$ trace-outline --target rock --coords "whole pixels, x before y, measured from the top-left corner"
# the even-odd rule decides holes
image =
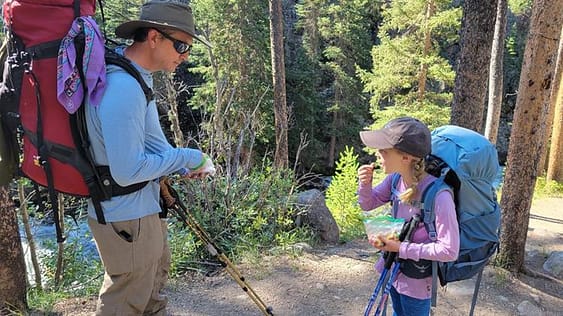
[[[299,222],[301,221],[305,224],[309,225],[318,232],[322,240],[329,243],[337,243],[339,240],[339,229],[330,211],[326,205],[324,196],[321,191],[315,189],[305,191],[298,194],[298,206],[301,210],[301,216],[295,221]]]
[[[313,248],[308,244],[304,242],[299,242],[301,243],[297,243],[291,246],[291,248],[297,251],[300,251],[309,253],[313,251]]]
[[[533,298],[534,302],[539,305],[541,306],[541,297],[538,295],[534,294],[530,294],[530,297]]]
[[[544,314],[543,313],[539,307],[538,307],[534,304],[526,300],[522,301],[517,307],[517,308],[519,315],[524,316],[534,315],[537,316],[541,316]]]
[[[544,264],[543,267],[544,270],[560,279],[563,279],[563,251],[555,251],[551,253],[549,257]]]
[[[304,242],[300,242],[295,244],[287,246],[277,246],[269,249],[269,253],[274,256],[279,255],[290,252],[298,253],[302,253],[304,252],[309,253],[313,251],[313,247],[312,247],[308,244]]]

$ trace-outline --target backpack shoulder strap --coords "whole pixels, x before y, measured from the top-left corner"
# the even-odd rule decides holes
[[[398,203],[400,193],[399,193],[397,189],[398,183],[401,177],[402,176],[398,173],[394,173],[390,176],[392,176],[390,199],[392,207],[393,217],[397,217],[396,216],[398,209]]]
[[[435,221],[435,213],[434,209],[435,203],[435,199],[438,193],[442,191],[447,190],[454,194],[454,191],[451,186],[446,183],[446,176],[451,169],[447,166],[443,168],[439,177],[427,186],[422,195],[421,199],[423,202],[421,209],[424,224],[430,238],[433,242],[437,240],[437,235]],[[431,303],[431,307],[436,307],[437,297],[438,271],[438,261],[432,261],[432,280]]]
[[[147,101],[147,104],[154,99],[154,94],[152,89],[148,87],[146,83],[139,72],[128,59],[110,49],[106,48],[105,53],[105,60],[107,64],[115,65],[123,69],[134,78],[138,81],[142,89]]]
[[[427,186],[422,195],[421,199],[423,203],[421,209],[424,224],[428,233],[430,240],[434,242],[437,238],[437,235],[435,221],[435,213],[434,209],[435,203],[435,199],[437,194],[442,191],[447,190],[454,194],[452,189],[445,181],[445,176],[448,172],[450,168],[444,168],[442,171],[441,176],[432,183]]]

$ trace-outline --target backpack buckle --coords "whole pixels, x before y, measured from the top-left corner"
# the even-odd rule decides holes
[[[44,162],[44,161],[40,155],[34,155],[33,158],[33,164],[38,167],[42,167],[42,166]]]
[[[429,232],[428,234],[430,239],[433,241],[436,241],[437,239],[437,233],[435,232]]]

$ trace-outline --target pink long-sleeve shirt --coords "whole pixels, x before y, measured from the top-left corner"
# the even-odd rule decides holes
[[[424,259],[443,262],[453,261],[458,258],[459,246],[459,229],[452,194],[448,191],[441,191],[436,196],[434,211],[436,216],[435,222],[437,237],[435,242],[431,241],[423,223],[416,229],[410,242],[402,242],[399,251],[399,257],[403,259],[411,259],[415,260]],[[364,211],[368,211],[389,202],[391,195],[392,178],[389,174],[379,185],[372,188],[372,186],[359,184],[358,192],[359,204]],[[398,293],[419,299],[427,299],[431,297],[432,280],[431,276],[424,279],[416,279],[410,278],[399,272],[393,284]],[[414,214],[421,214],[420,209],[405,203],[399,202],[396,218],[410,219]],[[428,175],[418,183],[415,199],[420,201],[423,190],[437,178]],[[404,192],[407,188],[401,177],[397,185],[398,192]],[[376,269],[381,272],[383,268],[383,259],[381,258],[376,265]]]

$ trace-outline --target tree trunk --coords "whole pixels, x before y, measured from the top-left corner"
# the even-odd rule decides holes
[[[426,59],[430,51],[432,43],[431,32],[431,28],[429,24],[430,19],[434,15],[435,9],[434,0],[429,0],[431,1],[427,1],[425,27],[425,35],[423,53],[423,59]],[[428,69],[428,65],[426,61],[421,64],[418,82],[418,98],[419,102],[423,102],[425,96],[426,84]]]
[[[486,0],[465,0],[463,4],[463,14],[460,41],[461,48],[454,88],[454,96],[451,113],[451,123],[457,125],[481,132],[483,124],[483,117],[487,87],[488,68],[490,63],[490,56],[495,23],[496,7],[496,1]]]
[[[332,125],[333,127],[330,139],[330,143],[328,153],[328,162],[327,166],[332,169],[335,165],[336,157],[336,139],[337,141],[336,133],[337,129],[336,128],[338,120],[338,113],[335,109],[332,113]]]
[[[16,215],[13,204],[9,196],[8,186],[0,186],[0,247],[1,251],[0,260],[0,315],[5,315],[18,314],[13,311],[19,311],[24,315],[27,306],[26,297],[27,284],[26,283],[26,269]]]
[[[545,122],[549,106],[551,85],[555,75],[557,44],[561,30],[563,2],[558,0],[537,0],[533,3],[531,20],[519,84],[519,93],[516,104],[508,154],[507,167],[501,202],[503,211],[502,218],[501,251],[499,255],[500,261],[504,267],[514,272],[519,272],[523,266],[527,233],[529,221],[529,212],[537,176],[538,166],[540,158],[538,154],[542,151],[542,141],[545,136]]]
[[[271,53],[272,73],[274,92],[274,110],[276,138],[276,147],[274,159],[274,166],[277,168],[288,168],[288,114],[286,96],[285,74],[284,55],[283,28],[283,21],[282,0],[269,0],[270,22],[270,31]]]
[[[488,99],[487,114],[485,130],[485,135],[491,143],[496,144],[498,133],[503,97],[503,64],[504,42],[506,30],[507,16],[507,0],[498,0],[495,26],[491,54],[491,59],[489,71]]]
[[[168,106],[168,119],[170,123],[170,128],[173,133],[174,139],[174,144],[178,147],[186,147],[188,144],[184,141],[184,136],[180,127],[179,116],[177,102],[177,98],[178,94],[175,86],[173,76],[170,74],[163,74],[163,82],[166,89],[166,93],[164,97],[165,101]]]
[[[563,182],[563,82],[562,78],[563,66],[563,28],[562,28],[559,42],[558,59],[556,69],[557,78],[551,92],[551,101],[554,108],[554,115],[551,138],[551,142],[549,158],[546,177],[547,182],[554,180],[559,182]]]

